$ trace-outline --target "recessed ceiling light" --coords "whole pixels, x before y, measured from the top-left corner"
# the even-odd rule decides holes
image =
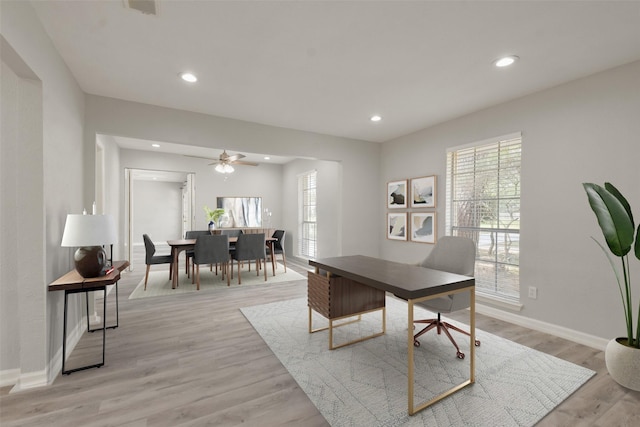
[[[265,160],[270,160],[270,157],[269,156],[265,156],[264,159]]]
[[[180,73],[179,75],[183,80],[187,82],[192,83],[196,82],[198,80],[196,76],[192,73],[188,72],[182,72],[184,73]]]
[[[511,65],[516,62],[519,58],[520,57],[513,55],[509,55],[511,56],[506,56],[498,59],[494,61],[494,65],[497,67],[506,67]]]
[[[160,147],[160,145],[155,143],[151,145],[153,146],[151,147],[158,148]]]
[[[382,117],[378,115],[374,115],[370,117],[370,121],[374,122],[378,122],[382,120]]]

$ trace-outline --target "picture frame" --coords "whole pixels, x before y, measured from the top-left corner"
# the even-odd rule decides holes
[[[407,223],[407,212],[403,213],[388,213],[387,224],[387,238],[393,240],[397,240],[406,241],[408,232]]]
[[[410,240],[413,242],[435,244],[437,231],[436,212],[412,212],[410,218],[411,232],[411,236]]]
[[[387,187],[387,206],[389,209],[400,208],[407,208],[407,180],[400,180],[388,182]]]
[[[420,177],[411,179],[411,208],[435,208],[437,199],[437,179],[435,175]]]

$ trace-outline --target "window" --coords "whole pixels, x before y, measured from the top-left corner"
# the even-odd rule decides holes
[[[300,256],[313,259],[317,256],[317,228],[316,203],[317,173],[315,170],[301,174],[298,178],[299,210],[299,215],[298,252]]]
[[[446,217],[446,230],[448,235],[471,237],[477,243],[477,250],[475,272],[477,293],[514,301],[519,301],[519,241],[520,219],[520,198],[521,134],[516,134],[451,149],[447,153],[447,167],[446,192],[447,196]]]

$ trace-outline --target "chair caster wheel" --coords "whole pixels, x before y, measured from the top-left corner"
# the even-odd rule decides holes
[[[461,352],[457,352],[457,355],[456,353],[457,358],[462,359],[466,358],[465,357],[465,354]]]
[[[481,343],[480,340],[475,340],[475,346],[478,347],[482,344]]]
[[[421,345],[419,341],[415,340],[414,339],[414,344],[413,342],[414,347],[420,347],[420,345]]]

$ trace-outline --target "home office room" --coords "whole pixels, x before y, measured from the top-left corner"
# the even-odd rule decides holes
[[[638,241],[640,130],[640,3],[636,1],[574,2],[417,2],[17,1],[0,1],[2,74],[0,333],[0,424],[5,425],[396,425],[636,425],[640,401],[638,339],[640,252]],[[258,254],[245,261],[235,257],[227,229],[261,235]],[[220,198],[253,198],[254,223],[240,223]],[[95,246],[102,263],[94,278],[76,263],[76,250]],[[197,243],[222,239],[229,245],[222,261],[208,262]],[[147,234],[156,251],[148,258],[142,235]],[[274,246],[276,230],[285,232],[281,251]],[[187,231],[205,231],[205,238],[187,239]],[[214,221],[205,208],[225,210]],[[154,294],[152,282],[167,288],[165,294]],[[81,229],[75,221],[103,224]],[[188,70],[198,81],[181,79]]]

